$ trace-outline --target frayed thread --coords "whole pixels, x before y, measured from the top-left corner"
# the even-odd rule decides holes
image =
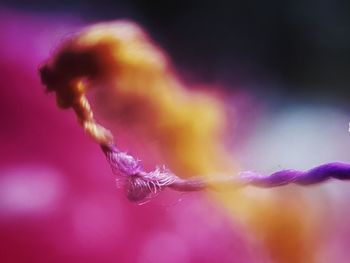
[[[140,161],[128,154],[119,150],[113,145],[102,145],[102,148],[113,171],[117,176],[117,186],[124,189],[128,199],[133,202],[139,203],[143,203],[155,196],[167,187],[177,191],[200,191],[209,188],[213,189],[227,187],[237,187],[252,186],[264,188],[270,188],[290,184],[305,185],[312,185],[324,182],[330,179],[346,180],[350,180],[350,164],[337,162],[330,163],[321,165],[307,171],[289,170],[282,170],[267,176],[251,171],[240,172],[237,177],[227,177],[209,181],[202,178],[183,179],[177,176],[164,167],[157,167],[154,171],[146,172],[143,168]]]
[[[117,176],[117,187],[124,187],[127,196],[130,201],[137,202],[144,202],[145,200],[155,196],[166,187],[171,185],[179,179],[179,178],[164,167],[157,167],[154,171],[146,172],[142,166],[139,160],[128,154],[119,150],[114,146],[110,146],[102,145],[102,148],[113,171]]]

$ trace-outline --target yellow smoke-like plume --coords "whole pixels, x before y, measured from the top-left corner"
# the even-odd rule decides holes
[[[226,149],[223,136],[227,122],[224,102],[202,91],[189,89],[180,81],[167,56],[147,35],[138,25],[125,21],[94,25],[64,41],[42,70],[43,80],[50,90],[56,91],[58,105],[64,108],[74,107],[79,120],[89,134],[99,143],[107,143],[111,140],[111,135],[94,121],[92,112],[85,96],[87,89],[98,89],[113,112],[115,119],[125,119],[127,124],[134,125],[146,136],[157,138],[159,152],[167,166],[179,176],[187,177],[200,175],[210,177],[220,174],[231,175],[237,173],[232,158]],[[314,231],[312,221],[312,212],[305,214],[306,205],[302,196],[296,197],[297,192],[289,188],[283,195],[283,199],[264,193],[250,195],[234,187],[213,193],[218,202],[223,204],[236,220],[246,224],[247,228],[266,249],[269,257],[275,262],[289,263],[314,262],[313,253],[315,243],[310,234]]]

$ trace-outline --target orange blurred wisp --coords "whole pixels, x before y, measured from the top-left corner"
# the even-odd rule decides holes
[[[164,52],[154,44],[140,27],[130,22],[122,21],[92,26],[65,41],[49,61],[55,74],[60,80],[57,85],[65,86],[68,91],[71,85],[78,82],[86,89],[95,88],[99,95],[113,113],[114,119],[123,120],[125,125],[133,126],[133,131],[144,136],[157,139],[158,149],[166,165],[180,177],[201,176],[211,177],[221,174],[233,175],[235,171],[231,158],[225,147],[223,135],[226,125],[225,106],[223,102],[202,91],[187,89],[178,78]],[[309,212],[307,218],[304,211],[307,207],[302,197],[295,198],[298,190],[288,189],[281,203],[274,195],[258,194],[251,196],[233,187],[213,194],[231,212],[235,219],[240,218],[263,244],[272,260],[276,262],[314,262],[313,253],[315,243],[311,235],[315,230],[312,223],[313,213]],[[57,102],[62,103],[59,97]]]

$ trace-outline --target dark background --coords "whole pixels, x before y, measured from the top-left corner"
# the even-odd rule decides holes
[[[141,23],[158,43],[170,54],[178,70],[185,80],[224,84],[225,86],[251,89],[267,98],[278,94],[285,98],[319,101],[334,101],[344,104],[349,97],[348,87],[350,83],[350,1],[321,0],[317,1],[279,1],[275,0],[255,1],[192,1],[188,0],[164,1],[119,0],[77,1],[62,0],[58,1],[27,0],[15,1],[0,1],[2,7],[39,13],[67,13],[80,18],[87,22],[92,22],[123,18],[133,19]]]

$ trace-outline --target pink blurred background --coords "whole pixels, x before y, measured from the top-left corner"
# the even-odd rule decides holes
[[[56,107],[54,97],[45,93],[37,72],[39,65],[49,56],[51,51],[66,34],[73,32],[83,24],[69,16],[47,16],[3,10],[0,15],[0,32],[1,36],[0,51],[0,84],[0,121],[1,125],[0,134],[0,259],[1,263],[20,262],[197,262],[253,262],[257,256],[246,244],[231,218],[203,194],[185,194],[165,193],[155,200],[142,206],[136,205],[127,201],[120,189],[116,189],[111,171],[99,147],[88,138],[77,124],[74,115],[71,111],[61,111]]]
[[[4,9],[0,13],[0,146],[0,262],[158,262],[235,262],[239,263],[270,262],[259,243],[249,236],[227,211],[204,193],[181,194],[168,191],[146,204],[140,206],[127,201],[122,191],[116,188],[114,177],[99,147],[88,138],[77,124],[74,114],[70,111],[61,111],[56,107],[54,97],[45,93],[37,72],[39,65],[49,57],[53,49],[62,39],[86,24],[75,16],[52,14],[48,15]],[[265,110],[261,97],[237,93],[231,99],[237,118],[236,133],[232,135],[232,150],[243,169],[255,169],[267,173],[283,168],[294,168],[305,169],[321,163],[335,160],[349,161],[350,140],[348,131],[349,111],[332,104],[316,104],[304,103],[292,104],[281,110]],[[330,206],[327,212],[332,214],[334,219],[328,237],[320,254],[319,262],[347,262],[350,255],[347,248],[350,241],[349,215],[346,201],[350,194],[349,185],[333,182],[326,185],[310,189],[311,193],[317,200],[317,191],[326,191]]]

